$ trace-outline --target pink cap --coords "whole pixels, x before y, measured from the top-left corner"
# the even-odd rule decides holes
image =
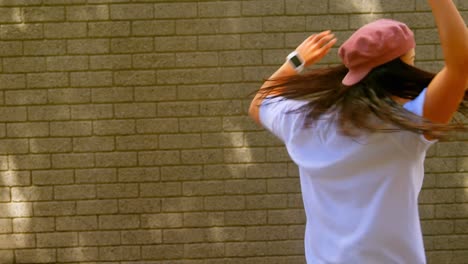
[[[357,30],[339,49],[339,55],[342,61],[349,71],[342,82],[345,85],[350,86],[355,84],[362,80],[372,69],[380,65],[384,64],[404,55],[410,50],[415,47],[415,41],[413,32],[403,23],[389,19],[380,19],[364,26]]]

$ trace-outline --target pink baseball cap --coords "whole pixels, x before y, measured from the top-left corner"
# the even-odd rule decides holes
[[[379,19],[360,28],[347,40],[343,43],[338,52],[343,64],[348,68],[349,72],[341,82],[345,85],[350,86],[359,82],[374,68],[380,65],[384,64],[404,55],[410,50],[415,47],[414,33],[404,23],[389,19]]]

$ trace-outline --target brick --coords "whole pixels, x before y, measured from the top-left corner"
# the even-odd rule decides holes
[[[120,232],[116,231],[96,231],[92,232],[80,232],[79,235],[79,241],[80,246],[96,246],[115,245],[120,244]]]
[[[284,178],[287,174],[288,169],[286,164],[277,164],[271,163],[273,164],[258,164],[255,166],[249,166],[247,169],[247,178],[256,178],[260,179],[265,178]]]
[[[201,229],[178,229],[176,230],[163,230],[163,242],[166,244],[189,243],[202,242],[206,241],[205,240],[205,230]]]
[[[0,74],[0,83],[2,83],[2,88],[5,89],[18,89],[25,88],[26,86],[26,79],[24,75],[22,74]]]
[[[132,120],[101,120],[99,121],[94,121],[93,124],[94,133],[97,135],[121,135],[130,134],[134,133],[135,129],[135,122]]]
[[[141,227],[144,228],[173,228],[182,227],[183,225],[183,217],[182,213],[166,213],[162,214],[145,214],[141,215]]]
[[[51,187],[46,187],[32,186],[30,187],[12,187],[11,192],[12,200],[17,202],[32,201],[40,201],[53,200],[53,194],[52,192],[53,188]]]
[[[0,23],[15,23],[21,22],[21,9],[19,8],[0,8]]]
[[[284,1],[278,0],[259,0],[257,1],[252,1],[242,2],[242,15],[251,16],[255,16],[276,15],[280,15],[284,14],[285,10],[285,5]]]
[[[115,149],[114,138],[112,137],[80,137],[78,138],[74,138],[73,141],[73,150],[76,152],[88,152],[107,151],[111,151]]]
[[[181,183],[173,182],[170,182],[166,183],[154,183],[140,184],[140,196],[145,197],[169,197],[173,196],[173,197],[182,195],[182,185]]]
[[[183,258],[184,254],[184,245],[166,245],[162,244],[164,245],[160,245],[144,246],[142,248],[142,258],[145,259],[168,260],[173,259],[179,259]]]
[[[32,106],[28,108],[28,119],[32,121],[53,120],[65,120],[70,119],[70,108],[67,106]]]
[[[156,213],[161,211],[160,199],[153,199],[148,198],[144,199],[120,199],[119,202],[119,212],[124,214],[129,213],[135,214],[142,213]]]
[[[78,234],[73,232],[57,232],[55,233],[40,233],[36,234],[37,242],[37,246],[40,247],[50,247],[54,248],[63,247],[77,246],[78,244]]]
[[[158,71],[157,79],[160,84],[193,84],[208,83],[231,82],[242,81],[242,73],[240,68],[224,68],[222,71],[218,68],[198,68],[196,69],[172,70],[162,70]],[[262,78],[259,77],[254,80],[256,81]],[[248,79],[254,79],[251,75]]]
[[[235,51],[237,52],[231,51],[233,52],[229,51],[220,52],[220,65],[226,66],[247,65],[257,65],[261,64],[262,60],[262,54],[260,50],[248,50],[246,51]]]
[[[200,114],[204,116],[217,116],[221,115],[223,116],[234,115],[238,115],[242,113],[243,111],[241,101],[211,101],[209,102],[202,102],[200,105]]]
[[[150,38],[141,37],[137,38],[115,38],[111,40],[111,52],[114,53],[128,53],[149,52],[153,51],[153,38]]]
[[[69,85],[69,82],[67,73],[62,72],[58,72],[56,73],[28,73],[27,76],[27,87],[30,88],[56,88],[65,87]]]
[[[349,28],[349,19],[348,15],[329,15],[325,16],[322,15],[318,16],[310,16],[306,17],[306,31],[313,31],[320,32],[326,29],[341,30],[345,30]],[[321,21],[318,24],[317,21]]]
[[[35,202],[34,205],[34,215],[37,216],[62,216],[73,215],[76,213],[76,209],[75,202],[73,201],[62,201],[60,202]]]
[[[189,118],[180,118],[180,131],[188,133],[187,132],[191,133],[196,132],[217,132],[222,130],[222,118],[218,117],[191,117]],[[202,134],[202,138],[204,135],[206,134]]]
[[[221,149],[206,149],[204,150],[182,150],[181,153],[181,160],[183,164],[206,164],[219,163],[223,162],[223,158],[222,151]]]
[[[53,154],[52,157],[52,167],[55,168],[82,168],[93,167],[94,165],[94,156],[92,153],[80,154],[70,153],[68,154]]]
[[[176,66],[179,67],[192,67],[213,66],[218,66],[218,54],[213,52],[202,52],[204,53],[196,52],[188,52],[186,53],[177,53],[176,56]]]
[[[200,213],[196,212],[190,213],[192,212],[186,212],[188,213],[184,213],[183,218],[184,227],[205,227],[224,226],[224,212],[202,212]],[[213,237],[209,237],[210,239],[208,240],[213,241]],[[218,233],[222,233],[220,232],[215,232]]]
[[[125,4],[121,5],[110,5],[110,18],[113,20],[133,20],[152,19],[154,15],[153,12],[153,5],[149,4]]]
[[[241,133],[206,133],[202,134],[202,143],[203,147],[242,147],[244,144],[244,139],[243,141],[244,135]]]
[[[224,152],[224,161],[230,163],[236,163],[257,162],[261,162],[265,161],[265,153],[264,149],[258,148],[238,148],[234,149],[225,149]]]
[[[131,68],[132,63],[132,59],[131,55],[97,55],[93,56],[90,56],[90,69],[95,70],[108,70],[127,69]]]
[[[44,37],[43,24],[14,24],[12,25],[0,25],[0,39],[5,40],[16,40],[20,39],[24,40],[37,39],[41,39]]]
[[[167,20],[150,20],[148,21],[132,21],[131,27],[133,36],[158,36],[171,35],[175,34],[175,21]]]
[[[10,187],[15,186],[21,186],[30,185],[31,183],[30,171],[7,171],[5,172],[0,172],[0,186],[6,186]]]
[[[220,36],[212,35],[202,35],[198,37],[198,49],[204,51],[208,50],[212,51],[217,50],[232,50],[240,48],[241,44],[241,36],[236,34],[234,34],[229,35],[224,35]]]
[[[25,7],[27,8],[23,8],[23,18],[25,22],[49,22],[64,21],[65,19],[65,9],[62,7]]]
[[[156,68],[154,69],[163,68],[174,67],[176,64],[175,56],[173,54],[165,53],[156,53],[158,54],[150,53],[146,53],[144,54],[137,54],[133,55],[133,68]],[[164,87],[160,87],[163,88],[164,90]]]
[[[17,218],[13,219],[13,229],[15,233],[19,233],[40,232],[47,232],[54,231],[55,229],[55,219],[52,217],[35,217],[31,218]]]
[[[47,102],[47,91],[45,90],[22,90],[20,91],[6,91],[5,94],[5,104],[8,105],[21,105],[42,104],[46,104]]]
[[[305,215],[303,209],[289,209],[287,210],[270,210],[268,213],[268,218],[269,224],[304,224],[305,222]]]
[[[136,184],[129,183],[127,184],[101,184],[97,186],[97,194],[98,198],[126,198],[137,197],[138,195],[138,185]]]
[[[66,89],[52,89],[48,90],[48,97],[49,103],[55,104],[59,104],[63,103],[67,104],[76,103],[87,103],[91,101],[90,90],[88,89],[84,89],[68,88]]]
[[[45,70],[46,63],[45,59],[40,57],[22,57],[18,58],[5,58],[3,59],[3,63],[4,71],[8,73],[18,73],[41,72]]]
[[[202,178],[203,174],[203,170],[202,166],[169,166],[165,167],[161,167],[161,177],[162,181],[175,181],[194,180],[198,180]]]
[[[176,98],[176,93],[177,91],[175,87],[171,86],[152,86],[148,87],[136,87],[135,90],[135,100],[138,101],[164,101],[171,100]]]
[[[98,260],[98,248],[88,247],[81,247],[77,248],[61,248],[57,249],[57,261],[63,262],[80,261],[93,261]]]
[[[103,71],[105,72],[100,71],[102,72],[72,72],[70,75],[70,82],[72,86],[79,87],[91,87],[108,86],[112,85],[112,74],[111,72]]]
[[[110,214],[117,213],[118,209],[117,200],[89,200],[87,201],[77,201],[77,214],[86,215],[106,214]]]
[[[118,181],[121,182],[146,182],[159,181],[160,179],[160,175],[159,168],[121,168],[119,169],[118,170]]]
[[[224,182],[220,181],[201,181],[199,182],[184,182],[183,185],[183,195],[186,196],[197,196],[218,195],[223,195],[224,193]]]
[[[31,55],[35,56],[42,55],[64,55],[66,52],[66,41],[64,40],[33,40],[29,41],[25,41],[23,42],[24,48],[24,55]]]
[[[189,197],[191,198],[183,197],[179,197],[175,198],[164,198],[162,201],[162,212],[184,212],[199,211],[203,210],[203,198],[199,197]]]
[[[287,17],[277,16],[275,17],[267,17],[263,18],[263,30],[266,32],[285,32],[305,31],[306,27],[306,19],[302,17]]]
[[[131,23],[122,21],[123,22],[118,21],[114,22],[92,22],[88,23],[88,36],[95,37],[112,37],[129,36],[130,34],[130,24]]]
[[[284,48],[285,44],[284,37],[284,33],[256,33],[254,34],[245,34],[241,35],[241,47],[244,49],[260,49],[273,48],[275,49],[280,48]],[[287,57],[283,56],[281,58],[281,63]],[[249,51],[252,52],[257,52],[261,50],[255,51]]]
[[[87,36],[87,27],[86,23],[76,22],[69,22],[65,23],[44,23],[44,34],[46,38],[57,39],[79,38]]]
[[[30,151],[33,153],[59,153],[70,152],[72,149],[72,143],[70,139],[64,138],[46,138],[42,139],[30,139]]]
[[[15,251],[15,258],[16,262],[15,263],[48,263],[55,262],[56,260],[56,253],[55,249],[22,249],[24,250],[19,250]]]
[[[265,225],[267,222],[267,212],[265,211],[258,210],[254,211],[238,211],[226,212],[225,215],[225,224],[231,226],[235,226],[242,225],[240,226],[261,225]]]
[[[204,171],[203,178],[206,179],[230,179],[234,178],[236,179],[241,178],[245,178],[246,176],[246,168],[244,165],[240,164],[224,164],[222,165],[208,165],[204,166]]]
[[[29,148],[28,144],[27,139],[1,139],[0,142],[0,154],[24,154],[29,152]]]
[[[161,36],[159,37],[155,37],[154,43],[155,47],[155,51],[159,52],[180,51],[195,51],[196,49],[197,38],[192,36]]]
[[[162,165],[171,165],[180,164],[180,155],[179,151],[166,150],[164,151],[155,151],[139,152],[138,155],[138,159],[139,165],[145,166]]]
[[[12,233],[12,219],[1,219],[0,222],[0,233]]]
[[[158,137],[154,135],[136,135],[132,136],[120,136],[116,137],[116,149],[119,150],[148,150],[157,149],[158,147]]]
[[[9,202],[10,200],[10,188],[6,187],[2,188],[0,188],[0,201],[3,202]],[[0,234],[1,232],[2,224],[1,226],[0,224]],[[1,223],[1,219],[0,221]]]
[[[224,257],[224,244],[222,243],[198,243],[194,244],[191,244],[187,245],[184,249],[184,256],[187,258],[209,258]]]
[[[137,165],[137,153],[133,152],[114,152],[110,153],[97,153],[95,154],[96,166],[99,167],[124,167],[133,166]]]
[[[267,182],[268,193],[299,193],[301,192],[299,179],[268,179]]]
[[[219,25],[219,20],[215,19],[211,19],[183,20],[181,19],[176,21],[176,34],[181,35],[196,35],[217,34],[220,32]]]
[[[65,122],[51,122],[50,125],[50,132],[51,136],[88,136],[92,134],[92,123],[89,121],[67,121]]]
[[[114,73],[115,83],[120,86],[142,85],[151,85],[156,84],[156,73],[153,71],[120,71]]]
[[[199,103],[193,102],[187,103],[189,102],[182,103],[162,102],[157,105],[157,108],[158,116],[165,117],[178,116],[176,117],[190,116],[194,116],[199,115]]]
[[[192,18],[197,16],[197,3],[158,3],[154,5],[154,15],[156,19],[177,18]]]
[[[0,248],[5,249],[13,249],[30,248],[35,246],[34,234],[0,234]]]
[[[96,189],[94,185],[70,185],[68,186],[55,186],[54,189],[54,200],[72,200],[91,199],[96,197]]]
[[[51,163],[49,155],[31,154],[27,154],[29,155],[10,155],[8,158],[8,162],[10,170],[11,169],[45,169],[50,168]]]
[[[198,6],[199,17],[223,17],[240,16],[241,14],[241,2],[212,2],[214,3],[206,2],[202,2],[204,3],[199,3]]]
[[[135,228],[139,227],[139,216],[137,215],[114,215],[110,216],[99,216],[99,226],[100,230],[111,229],[128,229]]]
[[[66,6],[67,21],[88,21],[105,20],[109,20],[109,7],[106,5],[88,5],[84,6]]]
[[[266,193],[267,189],[267,185],[265,181],[266,180],[252,180],[248,179],[250,180],[228,180],[224,181],[225,183],[225,193],[229,195],[230,194],[238,195],[243,194],[251,194]]]
[[[279,195],[275,195],[269,194],[267,195],[254,195],[246,197],[246,208],[249,209],[275,209],[288,208],[288,199],[286,194]]]
[[[116,169],[114,168],[107,168],[109,169],[101,168],[97,168],[95,169],[79,169],[75,170],[75,182],[78,183],[105,183],[116,182],[117,180]]]
[[[99,252],[100,260],[138,260],[140,259],[140,248],[135,246],[114,246],[112,247],[101,247],[99,248]]]
[[[162,231],[160,230],[145,230],[141,231],[122,231],[122,243],[125,244],[137,245],[142,244],[140,245],[155,244],[160,244],[162,241]]]
[[[71,170],[34,170],[32,173],[32,183],[35,185],[54,185],[69,184],[73,183],[73,171]]]
[[[159,149],[186,149],[197,148],[201,147],[201,138],[199,134],[184,134],[182,135],[160,135],[159,138]]]
[[[8,156],[0,156],[0,170],[8,170],[9,167]]]
[[[113,116],[113,112],[112,105],[96,104],[92,104],[94,105],[83,105],[71,106],[71,113],[72,119],[94,119],[109,118]]]
[[[95,216],[73,216],[69,217],[57,217],[56,222],[56,229],[59,231],[70,231],[93,230],[97,229],[97,217]]]
[[[219,21],[219,25],[220,29],[220,33],[246,33],[261,32],[263,31],[262,26],[262,19],[258,17],[244,17],[240,18],[227,18]]]
[[[264,256],[267,251],[267,243],[265,242],[233,242],[229,243],[225,243],[225,256],[230,257],[236,257],[257,256]]]
[[[275,241],[286,240],[289,238],[288,235],[288,226],[257,226],[255,227],[247,227],[245,231],[245,241]]]
[[[156,104],[154,103],[123,103],[121,104],[115,104],[114,107],[114,114],[116,118],[147,118],[156,117]]]
[[[304,243],[302,239],[298,240],[292,241],[272,241],[268,242],[267,246],[268,248],[267,250],[268,254],[283,255],[299,255],[304,254],[304,247],[303,245]]]
[[[14,263],[14,251],[12,250],[0,250],[0,261],[3,263]]]
[[[88,58],[85,56],[56,56],[52,57],[48,57],[46,61],[47,65],[47,70],[50,71],[75,71],[86,70],[89,68],[88,65]]]
[[[137,132],[140,133],[169,133],[178,132],[179,128],[179,123],[177,119],[175,118],[158,118],[156,119],[141,119],[136,121]]]
[[[204,201],[205,209],[210,210],[216,211],[221,210],[237,210],[246,209],[245,205],[246,201],[245,197],[241,196],[213,196],[211,197],[205,197]]]
[[[125,102],[132,101],[133,97],[133,88],[129,87],[112,87],[107,88],[96,88],[92,89],[92,101],[95,102]]]
[[[4,203],[0,204],[0,212],[3,217],[21,217],[32,216],[32,207],[31,203]]]
[[[21,123],[13,123],[7,124],[7,136],[10,137],[39,137],[48,136],[49,134],[49,124],[47,123],[40,122],[28,123],[23,122]]]
[[[67,40],[67,50],[69,54],[99,54],[108,53],[110,50],[110,40],[108,39],[69,39],[71,40]]]

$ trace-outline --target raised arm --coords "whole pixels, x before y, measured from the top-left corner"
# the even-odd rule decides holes
[[[319,61],[329,52],[331,48],[337,41],[333,34],[329,31],[325,31],[318,34],[312,35],[296,48],[296,51],[301,59],[303,60],[306,67]],[[276,80],[284,77],[293,76],[298,73],[296,71],[288,61],[286,61],[262,86],[259,91],[255,96],[250,105],[249,112],[250,117],[260,125],[259,112],[259,108],[263,99],[262,92],[262,88],[276,85],[279,83]]]
[[[464,21],[457,9],[452,0],[428,0],[429,6],[430,4],[438,29],[441,43],[444,55],[445,66],[441,72],[437,74],[433,80],[429,85],[426,96],[424,107],[424,117],[436,123],[449,123],[453,115],[457,110],[464,96],[467,87],[468,79],[468,32]]]

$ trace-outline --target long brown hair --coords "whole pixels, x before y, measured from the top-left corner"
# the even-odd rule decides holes
[[[407,110],[391,98],[395,96],[405,99],[415,99],[429,84],[436,74],[419,69],[403,62],[398,58],[372,70],[362,81],[352,86],[346,86],[340,83],[349,70],[343,65],[313,70],[307,74],[292,76],[276,80],[276,85],[263,88],[261,91],[263,96],[282,97],[290,99],[305,99],[310,102],[292,112],[304,112],[306,116],[306,125],[312,125],[324,115],[330,113],[337,122],[343,134],[350,136],[354,136],[362,132],[391,132],[405,130],[438,138],[442,136],[447,132],[453,130],[463,130],[467,128],[460,122],[453,122],[449,124],[437,124],[423,118]],[[466,94],[464,100],[458,109],[461,114],[466,115],[467,111],[466,101],[468,97]]]

